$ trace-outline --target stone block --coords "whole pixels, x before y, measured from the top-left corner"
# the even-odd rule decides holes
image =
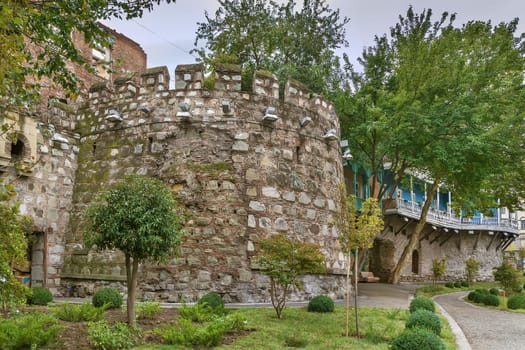
[[[250,209],[251,209],[258,212],[262,212],[266,210],[266,206],[262,203],[257,201],[250,201],[249,205]]]
[[[280,194],[278,190],[276,188],[272,187],[264,187],[263,186],[262,191],[263,196],[271,198],[280,198]]]

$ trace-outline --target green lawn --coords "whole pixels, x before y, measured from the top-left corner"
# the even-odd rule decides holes
[[[481,288],[489,289],[500,285],[496,282],[473,282],[475,283],[470,283],[468,287],[454,288],[449,288],[444,285],[446,284],[429,284],[421,287],[416,290],[416,296],[423,296],[431,298],[432,297],[438,295],[457,292],[464,291],[469,291]]]
[[[408,310],[393,309],[359,308],[361,339],[350,337],[344,337],[345,317],[344,307],[336,307],[335,313],[310,313],[304,308],[285,308],[282,320],[277,319],[273,309],[263,308],[249,308],[240,310],[248,320],[248,327],[255,330],[246,335],[238,338],[233,343],[217,347],[214,349],[281,349],[292,348],[286,346],[288,341],[301,340],[306,344],[302,349],[348,349],[371,350],[388,349],[390,341],[404,329],[408,314]],[[447,350],[456,349],[455,340],[446,321],[442,318],[443,327],[442,338],[446,345]],[[171,346],[153,346],[149,345],[136,348],[162,350],[183,348]],[[351,320],[352,326],[351,332],[355,332],[355,322],[352,316]]]

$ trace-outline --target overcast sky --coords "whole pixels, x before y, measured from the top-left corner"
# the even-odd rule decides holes
[[[433,17],[436,21],[442,12],[446,11],[457,14],[456,25],[471,20],[490,20],[494,23],[507,22],[518,16],[521,20],[518,31],[525,32],[525,0],[363,0],[328,0],[330,7],[335,9],[339,7],[341,15],[350,18],[346,30],[349,47],[343,49],[349,56],[353,62],[359,57],[364,47],[372,45],[374,36],[383,34],[388,32],[390,27],[397,23],[399,14],[405,14],[411,4],[417,13],[429,8],[433,10]],[[126,35],[140,44],[148,54],[148,67],[167,65],[172,76],[176,65],[194,63],[196,58],[188,53],[193,48],[197,23],[205,21],[204,10],[213,15],[218,6],[218,0],[177,0],[175,4],[157,6],[154,11],[146,14],[140,19],[129,21],[118,21],[104,22],[109,26]],[[295,0],[300,4],[302,0]]]

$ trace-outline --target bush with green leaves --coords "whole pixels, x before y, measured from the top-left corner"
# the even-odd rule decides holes
[[[405,329],[402,333],[393,339],[390,350],[445,350],[445,346],[440,337],[431,331],[424,329],[415,327],[415,328]]]
[[[27,303],[33,305],[43,305],[45,306],[52,301],[53,301],[53,296],[49,289],[48,289],[44,287],[38,287],[40,286],[31,288],[31,295],[32,296],[28,297]]]
[[[148,301],[147,301],[140,303],[136,304],[136,315],[137,319],[149,319],[153,318],[159,313],[161,309],[160,306],[160,302]]]
[[[460,288],[462,287],[461,282],[457,281],[455,282],[454,283],[454,287],[456,288]]]
[[[334,310],[334,303],[332,299],[328,296],[324,295],[318,295],[313,298],[309,301],[308,306],[307,308],[308,312],[317,312],[322,313],[333,312]]]
[[[63,328],[58,323],[57,319],[52,315],[34,312],[30,314],[20,315],[7,319],[0,318],[0,349],[4,350],[17,349],[34,349],[47,346],[51,346],[58,338]]]
[[[454,282],[448,282],[444,285],[448,288],[454,288],[455,286],[454,287]]]
[[[507,307],[514,310],[517,309],[525,309],[525,295],[520,295],[514,295],[508,298],[507,303]]]
[[[441,323],[437,315],[431,311],[424,309],[419,309],[410,314],[410,315],[406,322],[406,328],[422,328],[427,329],[439,336],[441,333]]]
[[[121,294],[114,288],[105,287],[105,288],[98,289],[95,293],[92,298],[92,302],[95,307],[101,307],[107,304],[109,308],[120,308],[123,302],[123,298]]]
[[[88,323],[88,339],[91,344],[93,349],[102,350],[119,350],[130,349],[139,344],[141,337],[141,333],[140,329],[133,327],[121,322],[117,322],[112,325],[108,324],[104,319],[103,321],[93,322]]]
[[[500,300],[498,296],[491,294],[487,294],[489,295],[483,295],[482,302],[484,304],[490,306],[494,306],[496,307],[500,305]]]
[[[474,280],[477,276],[479,271],[480,265],[481,264],[472,257],[471,257],[465,261],[465,266],[466,276],[467,282],[473,282]]]
[[[499,289],[497,288],[491,288],[489,291],[490,294],[498,296],[499,294]]]
[[[514,290],[521,289],[520,277],[521,273],[516,270],[510,263],[504,262],[501,266],[495,267],[493,273],[494,279],[500,283],[502,287],[506,294]]]
[[[412,299],[412,300],[409,307],[410,313],[412,313],[419,309],[425,309],[432,312],[435,312],[435,306],[434,302],[430,299],[425,297],[419,296]]]
[[[467,281],[461,281],[461,287],[469,287],[470,285],[471,284]]]
[[[471,301],[479,303],[481,299],[480,299],[482,294],[476,291],[472,291],[467,295],[467,299]]]
[[[205,303],[211,307],[214,308],[223,308],[224,306],[224,301],[221,296],[217,293],[212,292],[206,294],[199,299],[198,304],[201,304]]]
[[[433,283],[435,284],[437,280],[441,279],[445,274],[446,270],[447,262],[446,258],[442,257],[444,258],[438,259],[436,258],[432,260],[432,273]]]
[[[153,331],[153,333],[160,335],[167,344],[176,345],[181,345],[191,347],[205,347],[207,348],[219,345],[225,334],[244,329],[247,323],[245,317],[239,313],[232,313],[221,317],[215,317],[209,322],[201,324],[192,322],[190,319],[183,318],[177,319],[177,325],[160,328]]]
[[[82,304],[78,304],[64,303],[59,305],[54,308],[54,313],[57,318],[64,321],[73,322],[97,321],[101,320],[108,305],[97,307],[93,305],[88,302]]]
[[[192,306],[188,306],[184,303],[178,311],[181,318],[187,319],[193,322],[203,323],[211,320],[226,313],[226,309],[222,309],[218,308],[214,309],[205,303],[201,304],[197,303]]]

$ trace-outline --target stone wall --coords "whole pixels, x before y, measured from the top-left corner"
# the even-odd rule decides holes
[[[402,272],[401,279],[405,281],[432,281],[432,259],[446,258],[447,266],[443,280],[448,281],[464,280],[466,276],[465,261],[470,257],[481,263],[477,280],[493,280],[493,267],[501,265],[502,261],[502,254],[499,244],[501,240],[497,238],[498,233],[483,231],[470,232],[466,231],[455,232],[450,229],[447,233],[443,230],[437,230],[428,235],[423,235],[423,239],[419,241],[415,249],[418,255],[418,273],[412,272],[412,255]],[[406,222],[398,216],[387,216],[384,230],[375,241],[371,254],[371,262],[370,269],[384,281],[388,281],[388,276],[398,260],[408,240],[408,236],[414,228],[415,223],[409,225],[404,229]],[[430,226],[427,225],[423,232],[431,232]]]
[[[60,274],[63,261],[65,235],[68,231],[77,155],[79,150],[77,146],[78,138],[71,130],[74,126],[73,118],[69,115],[70,107],[60,104],[54,107],[50,107],[47,114],[40,119],[45,121],[38,122],[31,116],[12,116],[11,122],[16,122],[15,130],[19,140],[23,143],[21,155],[12,154],[13,143],[5,134],[0,137],[0,159],[2,167],[2,172],[15,187],[17,194],[16,200],[20,203],[20,213],[29,216],[33,221],[33,229],[35,237],[31,274],[32,285],[45,285],[55,291],[60,282]]]
[[[204,89],[204,76],[201,65],[183,65],[176,68],[175,90],[168,90],[169,75],[165,66],[146,70],[139,81],[117,80],[114,88],[99,86],[92,88],[87,106],[79,111],[76,130],[80,135],[78,162],[73,199],[73,215],[66,243],[65,261],[62,272],[62,284],[84,285],[90,292],[98,284],[124,281],[123,258],[116,252],[94,253],[83,246],[79,215],[97,192],[128,174],[140,174],[159,177],[172,187],[187,212],[188,219],[180,256],[161,266],[145,266],[141,275],[143,298],[173,301],[193,301],[209,291],[219,292],[229,301],[269,301],[268,283],[250,262],[256,252],[258,239],[282,231],[292,238],[319,244],[326,257],[328,276],[305,276],[306,292],[293,294],[295,299],[303,299],[319,293],[341,296],[344,258],[338,250],[337,233],[330,220],[338,193],[338,184],[343,180],[340,150],[338,140],[325,140],[324,135],[330,129],[340,130],[333,106],[320,96],[312,95],[298,82],[288,82],[284,90],[284,100],[279,99],[279,86],[275,76],[260,71],[255,75],[253,93],[241,92],[241,76],[238,66],[216,66],[215,90]],[[268,106],[273,107],[279,120],[265,121]],[[121,122],[110,121],[105,118],[116,110],[122,118]],[[301,127],[300,122],[306,115],[313,120],[310,124]]]

